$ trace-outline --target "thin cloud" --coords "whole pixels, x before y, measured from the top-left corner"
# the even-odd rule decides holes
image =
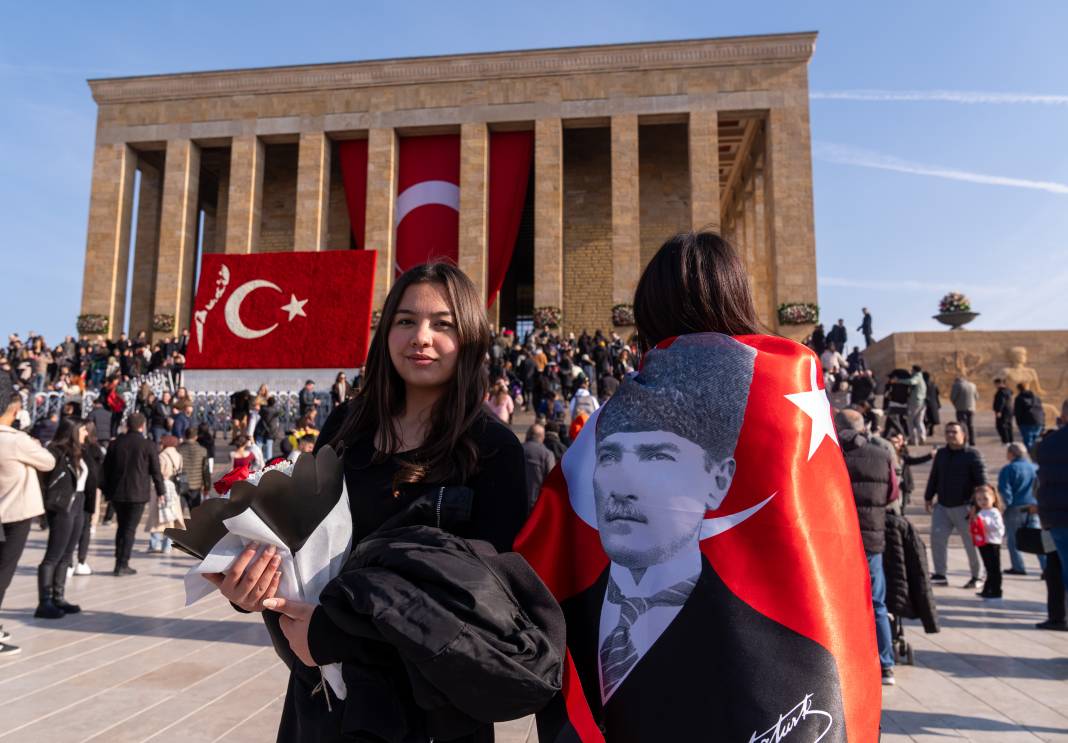
[[[978,296],[992,296],[1013,294],[1015,290],[1003,286],[973,285],[962,286],[958,283],[927,282],[912,280],[885,280],[855,279],[846,277],[828,276],[818,276],[818,285],[828,287],[860,289],[875,291],[937,292],[962,291],[967,294]]]
[[[995,175],[960,170],[934,165],[913,162],[875,152],[853,147],[828,143],[817,143],[814,149],[814,156],[818,159],[826,162],[941,178],[980,184],[1036,190],[1062,195],[1068,195],[1068,184],[1051,181],[1042,181]]]
[[[901,91],[866,89],[858,90],[816,91],[810,92],[810,98],[817,100],[833,100],[879,102],[946,102],[973,105],[985,104],[1002,105],[1031,104],[1044,105],[1068,105],[1068,95],[1021,93],[1009,93],[941,90],[923,91]]]

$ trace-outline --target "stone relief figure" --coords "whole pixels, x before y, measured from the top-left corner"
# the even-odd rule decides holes
[[[1000,375],[1014,392],[1018,384],[1024,383],[1036,394],[1041,397],[1045,394],[1045,390],[1041,387],[1037,372],[1027,365],[1027,348],[1023,346],[1015,346],[1007,350],[1007,357],[1011,364],[1001,370]]]

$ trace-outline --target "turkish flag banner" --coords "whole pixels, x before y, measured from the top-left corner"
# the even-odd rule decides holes
[[[376,251],[339,251],[270,253],[246,255],[204,254],[195,300],[187,358],[187,369],[351,369],[363,365],[370,336],[371,307]]]
[[[456,135],[402,137],[399,143],[398,188],[395,209],[396,241],[396,275],[435,258],[444,258],[456,263],[458,259],[459,229],[460,137]],[[379,246],[367,246],[375,250]]]
[[[538,716],[539,738],[544,743],[568,741],[623,743],[655,741],[808,741],[874,743],[879,735],[881,686],[869,576],[852,491],[814,353],[795,342],[771,336],[728,336],[706,332],[670,339],[646,354],[642,366],[590,420],[546,480],[536,506],[515,545],[550,588],[565,612],[569,661],[561,694]]]

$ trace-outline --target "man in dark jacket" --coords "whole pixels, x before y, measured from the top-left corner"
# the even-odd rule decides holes
[[[847,409],[837,413],[835,419],[838,437],[852,486],[864,548],[868,562],[880,663],[884,685],[894,685],[894,656],[892,634],[886,606],[886,581],[883,566],[883,556],[886,540],[886,506],[898,497],[898,488],[893,459],[888,451],[869,442],[866,425],[862,415],[856,411]]]
[[[1043,527],[1049,530],[1057,549],[1055,555],[1049,555],[1057,558],[1063,583],[1068,590],[1068,424],[1062,423],[1068,420],[1068,399],[1062,404],[1061,427],[1056,431],[1049,434],[1037,445],[1035,460],[1038,465],[1038,489],[1037,494],[1040,520]],[[1063,621],[1057,626],[1044,626],[1040,623],[1039,628],[1068,630],[1068,626]],[[1050,567],[1047,563],[1047,573]]]
[[[128,566],[136,536],[136,530],[147,504],[151,501],[150,491],[153,486],[160,501],[165,497],[165,491],[156,446],[144,436],[146,421],[143,415],[134,412],[128,419],[127,432],[117,437],[108,449],[102,468],[103,491],[114,507],[118,521],[116,536],[116,563],[113,574],[117,576],[136,574],[136,570]]]
[[[536,502],[545,478],[556,464],[556,458],[545,445],[545,428],[536,422],[528,429],[523,447],[526,464],[528,506],[531,511]]]
[[[1045,414],[1041,399],[1030,389],[1026,383],[1017,384],[1018,393],[1014,403],[1014,416],[1026,449],[1031,450],[1045,426]]]
[[[932,515],[931,530],[931,548],[934,565],[931,583],[941,585],[947,585],[946,571],[949,535],[955,530],[960,534],[969,562],[971,578],[963,587],[972,589],[977,585],[980,573],[980,561],[969,530],[969,520],[973,506],[974,488],[987,483],[985,465],[979,450],[965,444],[964,429],[960,422],[950,421],[944,427],[947,446],[937,450],[925,492],[925,508]]]
[[[110,430],[111,412],[104,407],[104,400],[103,395],[99,395],[93,400],[92,408],[87,417],[94,423],[96,431],[97,443],[102,447],[106,448],[110,439]]]
[[[836,348],[844,351],[846,349],[847,337],[847,331],[844,325],[844,320],[840,318],[827,334],[827,343],[834,343]]]
[[[862,308],[863,316],[862,323],[857,329],[864,336],[866,347],[871,346],[873,342],[873,327],[871,314],[867,308]]]
[[[993,404],[993,410],[995,414],[996,428],[1002,443],[1007,444],[1013,443],[1013,393],[1001,378],[994,380],[996,388]]]

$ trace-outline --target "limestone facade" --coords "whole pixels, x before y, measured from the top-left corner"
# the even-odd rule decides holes
[[[98,110],[82,311],[107,317],[112,336],[122,330],[129,295],[131,332],[151,329],[152,315],[174,316],[174,333],[188,326],[197,253],[345,249],[360,243],[379,252],[374,304],[380,308],[392,280],[398,137],[451,132],[461,134],[460,265],[486,292],[488,140],[491,130],[534,130],[532,304],[562,308],[565,330],[610,328],[612,305],[629,303],[642,269],[664,238],[681,229],[717,228],[734,241],[749,268],[761,317],[771,330],[798,337],[809,328],[778,327],[775,309],[782,302],[816,302],[807,70],[816,34],[776,35],[509,52],[95,80],[89,82]],[[352,239],[336,150],[339,140],[368,139],[366,226],[362,241]],[[135,180],[139,183],[136,229],[132,229]],[[125,286],[132,246],[134,286]]]

